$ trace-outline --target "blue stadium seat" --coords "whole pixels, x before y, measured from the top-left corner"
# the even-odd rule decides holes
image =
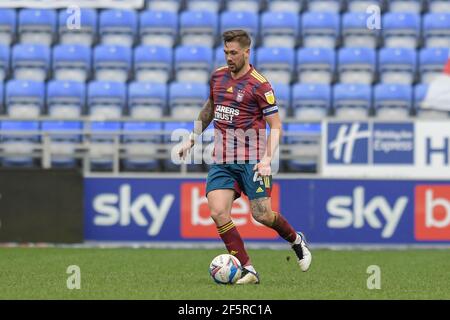
[[[309,0],[308,2],[307,0],[308,6],[308,11],[315,12],[329,12],[338,13],[342,10],[341,9],[343,2],[343,0]]]
[[[176,80],[180,82],[192,82],[207,83],[209,79],[212,65],[213,65],[213,54],[211,48],[200,46],[179,46],[175,51],[175,64]]]
[[[259,34],[259,15],[256,13],[245,11],[223,11],[220,17],[220,29],[221,35],[224,31],[238,29],[242,29],[248,32],[252,40],[252,45],[254,46],[258,38]]]
[[[350,119],[355,120],[359,120],[364,119],[368,116],[372,106],[372,86],[365,84],[335,84],[333,92],[333,104],[335,112],[335,116],[338,118],[348,120]]]
[[[447,62],[450,56],[450,52],[449,48],[425,48],[420,51],[419,58],[419,73],[421,77],[421,83],[428,84],[434,80],[438,76],[442,74],[443,69]]]
[[[308,84],[298,83],[293,86],[292,93],[292,99],[293,115],[295,119],[310,120],[321,120],[328,115],[331,105],[331,89],[329,85],[323,84]]]
[[[16,13],[14,9],[8,9],[0,8],[0,16],[2,17],[0,21],[0,44],[9,46],[14,40],[16,36],[16,26],[17,22]]]
[[[50,81],[47,85],[47,102],[48,114],[50,117],[61,118],[75,118],[79,117],[84,113],[86,98],[86,87],[84,82],[72,81]]]
[[[50,139],[51,163],[51,167],[62,168],[76,168],[78,162],[75,153],[76,155],[77,144],[81,143],[82,139],[81,130],[82,132],[82,123],[79,121],[43,121],[41,131],[47,133]],[[81,133],[76,133],[78,131]]]
[[[379,84],[375,86],[374,93],[374,106],[376,115],[379,119],[396,120],[403,120],[408,119],[412,109],[412,90],[410,85],[398,84]]]
[[[200,111],[209,95],[209,86],[205,84],[197,83],[180,83],[174,82],[170,84],[169,91],[169,103],[170,111],[172,118],[176,119],[177,118],[196,119]]]
[[[227,65],[225,58],[224,49],[225,48],[221,45],[214,50],[214,68],[216,68]],[[255,55],[256,57],[255,51],[257,50],[250,50],[249,61],[250,64],[254,64],[255,60],[256,60]]]
[[[4,86],[2,81],[0,81],[0,114],[2,114],[4,109],[3,110],[4,106]]]
[[[341,83],[364,84],[372,84],[374,80],[377,69],[376,66],[376,50],[369,48],[343,48],[339,50],[338,57],[338,68],[339,78]]]
[[[22,9],[19,13],[19,18],[18,33],[20,37],[20,42],[23,43],[39,44],[48,46],[52,44],[55,32],[56,32],[56,26],[57,20],[56,11],[51,9]]]
[[[115,143],[120,143],[122,128],[121,122],[109,121],[94,121],[92,122],[85,122],[85,129],[91,132],[89,153],[90,165],[93,170],[109,170],[113,169],[114,159],[114,155],[117,150]]]
[[[15,80],[23,80],[44,81],[47,77],[50,65],[50,51],[49,47],[43,45],[25,44],[18,44],[13,47],[12,54],[12,68]]]
[[[380,82],[388,84],[411,84],[414,82],[417,65],[417,55],[415,49],[401,48],[384,48],[379,51],[379,70]]]
[[[32,167],[35,165],[32,153],[37,146],[40,140],[38,132],[39,130],[39,121],[12,121],[8,120],[0,122],[0,131],[2,131],[1,139],[1,143],[4,155],[1,161],[3,167]],[[18,131],[23,132],[22,134],[17,134]],[[8,133],[8,131],[14,131],[14,133]]]
[[[147,9],[154,11],[165,11],[173,13],[177,13],[180,9],[181,4],[181,0],[146,0],[147,2]]]
[[[95,72],[95,79],[98,81],[109,81],[112,79],[119,82],[126,82],[131,71],[132,59],[132,52],[131,48],[125,46],[107,45],[100,45],[94,48],[94,60],[93,65]]]
[[[423,26],[424,24],[423,34],[425,46],[430,48],[435,47],[441,47],[446,48],[450,47],[450,12],[446,13],[425,14],[424,19]]]
[[[305,12],[302,16],[302,28],[303,43],[304,47],[335,48],[340,32],[340,17],[338,13],[324,12]]]
[[[110,10],[105,10],[101,12],[99,20],[99,35],[100,35],[102,44],[107,45],[121,45],[130,47],[133,45],[137,32],[138,24],[138,19],[136,11],[132,10],[118,9],[112,9]]]
[[[167,101],[167,86],[161,83],[139,82],[132,82],[128,88],[128,107],[131,117],[136,118],[148,118],[159,119],[163,117],[166,111]]]
[[[295,70],[295,55],[294,50],[290,48],[260,47],[257,51],[256,57],[258,70],[272,83],[290,84],[292,78],[292,74],[291,70]]]
[[[134,73],[136,81],[145,82],[149,81],[152,82],[167,83],[172,74],[173,59],[172,50],[171,48],[159,46],[139,46],[134,51]]]
[[[342,33],[343,43],[344,47],[348,47],[367,48],[375,49],[378,45],[380,33],[379,29],[373,28],[372,29],[368,28],[368,22],[371,16],[365,12],[350,12],[343,14],[342,21]]]
[[[390,48],[408,48],[415,49],[418,45],[419,40],[421,36],[421,16],[413,13],[386,13],[383,17],[383,28],[382,30],[383,34],[384,46]]]
[[[188,0],[186,1],[187,7],[187,9],[191,11],[209,11],[217,14],[219,12],[222,0]]]
[[[420,14],[422,10],[422,0],[392,0],[388,1],[389,7],[389,11],[391,12],[406,13],[413,13]]]
[[[42,112],[44,108],[45,90],[45,86],[43,82],[28,81],[20,80],[11,80],[7,82],[6,87],[5,102],[7,114],[11,117],[22,117],[29,118],[38,117]]]
[[[61,10],[59,14],[59,30],[60,44],[76,44],[80,45],[91,46],[96,39],[97,33],[97,14],[95,9],[81,8],[78,15],[77,11],[71,10]]]
[[[333,80],[336,63],[335,51],[333,49],[325,48],[302,48],[297,51],[297,71],[299,82],[307,83],[330,84]]]
[[[0,82],[2,81],[8,76],[10,68],[10,50],[9,46],[1,45],[0,46]]]
[[[178,33],[178,16],[176,13],[165,11],[143,11],[140,15],[140,28],[139,30],[141,45],[157,45],[169,47],[173,47]]]
[[[285,126],[284,142],[290,158],[286,163],[288,171],[295,172],[316,172],[319,161],[320,147],[321,125],[320,123],[290,123]]]
[[[383,2],[383,0],[347,0],[348,4],[348,11],[351,12],[366,12],[367,9],[371,6],[376,6],[381,7]]]
[[[218,15],[215,13],[207,11],[184,11],[180,17],[180,30],[181,44],[187,46],[191,45],[206,46],[212,48],[215,44],[218,31]]]
[[[91,51],[90,47],[83,45],[58,45],[53,48],[52,70],[53,68],[53,78],[57,80],[77,81],[84,82],[87,80],[90,75],[91,69]]]
[[[157,145],[161,143],[161,134],[157,133],[162,131],[162,123],[158,122],[123,122],[123,132],[124,156],[122,163],[125,170],[147,170],[154,171],[160,169],[159,162],[156,156],[158,152]],[[146,134],[141,134],[145,132]]]
[[[299,18],[298,14],[291,12],[266,12],[262,14],[261,21],[261,29],[262,45],[265,47],[280,47],[295,48],[297,41],[299,26]]]
[[[88,84],[88,103],[89,113],[92,117],[102,119],[113,119],[121,117],[126,104],[126,85],[122,83],[118,82],[94,81]]]
[[[428,8],[430,13],[450,13],[450,2],[447,0],[428,0]]]
[[[226,1],[226,10],[231,11],[246,11],[254,13],[258,13],[260,9],[261,4],[261,0],[230,0]]]
[[[275,12],[291,12],[297,14],[301,11],[305,3],[305,0],[268,0],[268,11]]]
[[[272,89],[273,89],[276,100],[277,105],[279,108],[279,115],[281,119],[285,119],[291,115],[291,87],[292,86],[278,83],[272,83]]]

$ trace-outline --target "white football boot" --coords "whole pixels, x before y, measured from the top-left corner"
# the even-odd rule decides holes
[[[305,272],[309,269],[312,260],[312,256],[311,253],[308,248],[307,245],[305,237],[301,232],[297,232],[297,233],[301,238],[301,243],[292,245],[292,248],[296,254],[298,263],[302,271]]]
[[[235,283],[237,284],[259,284],[260,282],[258,273],[249,270],[244,267],[242,270],[241,278]]]

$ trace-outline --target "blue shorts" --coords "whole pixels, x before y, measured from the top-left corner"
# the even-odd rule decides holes
[[[231,189],[235,191],[235,199],[240,197],[242,191],[251,200],[271,196],[272,182],[272,176],[260,177],[257,173],[257,171],[253,171],[254,164],[244,163],[246,164],[213,164],[210,169],[207,177],[206,194],[207,194],[211,191],[219,189]]]

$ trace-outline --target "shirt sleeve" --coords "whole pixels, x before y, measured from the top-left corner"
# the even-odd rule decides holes
[[[276,103],[275,93],[274,92],[269,82],[264,82],[258,87],[257,88],[255,92],[256,99],[259,107],[262,111],[265,117],[278,112],[278,107]]]
[[[209,84],[209,91],[210,89],[209,98],[212,102],[213,100],[213,81],[214,73],[212,73],[210,77]]]

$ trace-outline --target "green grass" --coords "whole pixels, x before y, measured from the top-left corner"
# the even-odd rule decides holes
[[[261,284],[257,286],[216,285],[208,275],[208,266],[213,257],[225,251],[218,249],[202,250],[140,249],[28,248],[0,248],[0,299],[188,299],[284,299],[450,299],[450,250],[429,250],[337,251],[318,249],[313,251],[313,262],[310,270],[304,274],[299,270],[292,252],[287,250],[248,250],[261,277]],[[71,275],[66,272],[68,265],[78,265],[81,270],[81,290],[69,290],[66,285],[67,278]],[[369,265],[378,265],[381,270],[381,289],[369,290],[366,285],[369,275],[366,271]]]

